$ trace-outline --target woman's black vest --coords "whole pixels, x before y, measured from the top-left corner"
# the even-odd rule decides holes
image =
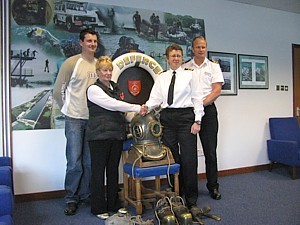
[[[124,140],[126,132],[126,122],[125,117],[123,112],[116,111],[112,111],[105,109],[100,106],[95,104],[87,99],[87,103],[89,111],[89,119],[87,127],[87,138],[89,141],[94,140]],[[97,85],[99,88],[103,89],[104,92],[111,97],[116,99],[121,100],[120,96],[122,92],[120,90],[116,83],[110,80],[111,85],[113,88],[112,90],[105,85],[98,79],[93,85]]]

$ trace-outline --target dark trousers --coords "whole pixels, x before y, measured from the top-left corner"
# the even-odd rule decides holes
[[[215,104],[205,106],[204,110],[205,114],[202,119],[201,129],[199,134],[202,145],[205,158],[206,169],[207,185],[208,190],[211,191],[214,189],[218,189],[219,185],[217,181],[218,179],[217,156],[216,150],[217,146],[218,121],[217,115],[218,116],[217,110]]]
[[[193,108],[173,109],[169,109],[167,108],[162,111],[160,116],[160,120],[163,127],[163,134],[162,141],[166,146],[170,148],[176,163],[178,163],[181,165],[180,170],[180,194],[185,196],[187,206],[190,207],[196,205],[198,196],[198,190],[197,169],[198,165],[197,152],[197,136],[191,133],[191,127],[194,122],[194,117]]]
[[[106,212],[117,212],[121,205],[118,196],[118,192],[119,188],[118,183],[118,171],[119,163],[123,146],[123,141],[119,140],[101,140],[97,141],[89,141],[89,144],[91,155],[91,212],[96,215]],[[106,185],[107,185],[105,190],[105,171],[106,173]]]

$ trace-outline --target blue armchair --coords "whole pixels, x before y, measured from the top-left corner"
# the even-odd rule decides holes
[[[0,225],[12,225],[13,223],[13,219],[14,197],[13,177],[12,173],[11,160],[9,157],[0,157],[0,200],[1,198],[0,205]]]
[[[0,205],[0,225],[4,224],[7,225],[12,225],[13,223],[13,218],[12,218],[14,203],[14,199],[12,191],[9,186],[4,185],[0,185],[0,200],[1,198]]]
[[[0,156],[0,167],[3,166],[11,166],[9,167],[13,166],[11,164],[11,158],[6,156],[2,156],[1,158]]]
[[[271,171],[273,167],[274,163],[278,163],[290,166],[292,170],[292,174],[291,175],[292,179],[296,179],[296,171],[300,164],[300,128],[297,119],[294,117],[286,117],[282,118],[269,118],[269,124],[271,139],[267,140],[267,144],[268,156],[271,162],[269,170]]]
[[[0,170],[1,174],[0,179],[0,185],[6,185],[10,187],[14,195],[13,175],[12,166],[11,158],[6,156],[2,156],[1,158],[0,156]]]

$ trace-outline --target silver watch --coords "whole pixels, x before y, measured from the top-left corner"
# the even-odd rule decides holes
[[[195,124],[201,125],[201,121],[198,120],[194,122],[197,123]]]

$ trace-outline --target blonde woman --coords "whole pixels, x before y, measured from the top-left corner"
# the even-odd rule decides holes
[[[101,56],[96,63],[96,71],[98,78],[96,82],[87,89],[87,93],[89,113],[89,120],[87,130],[87,136],[90,149],[92,174],[91,181],[91,212],[100,218],[104,218],[110,212],[117,212],[121,206],[118,197],[118,168],[124,140],[125,138],[125,130],[126,122],[124,112],[135,112],[145,116],[148,107],[135,104],[130,104],[123,101],[124,95],[115,82],[111,81],[113,67],[111,59],[106,56]],[[105,171],[106,173],[106,182],[107,186],[105,190]]]

